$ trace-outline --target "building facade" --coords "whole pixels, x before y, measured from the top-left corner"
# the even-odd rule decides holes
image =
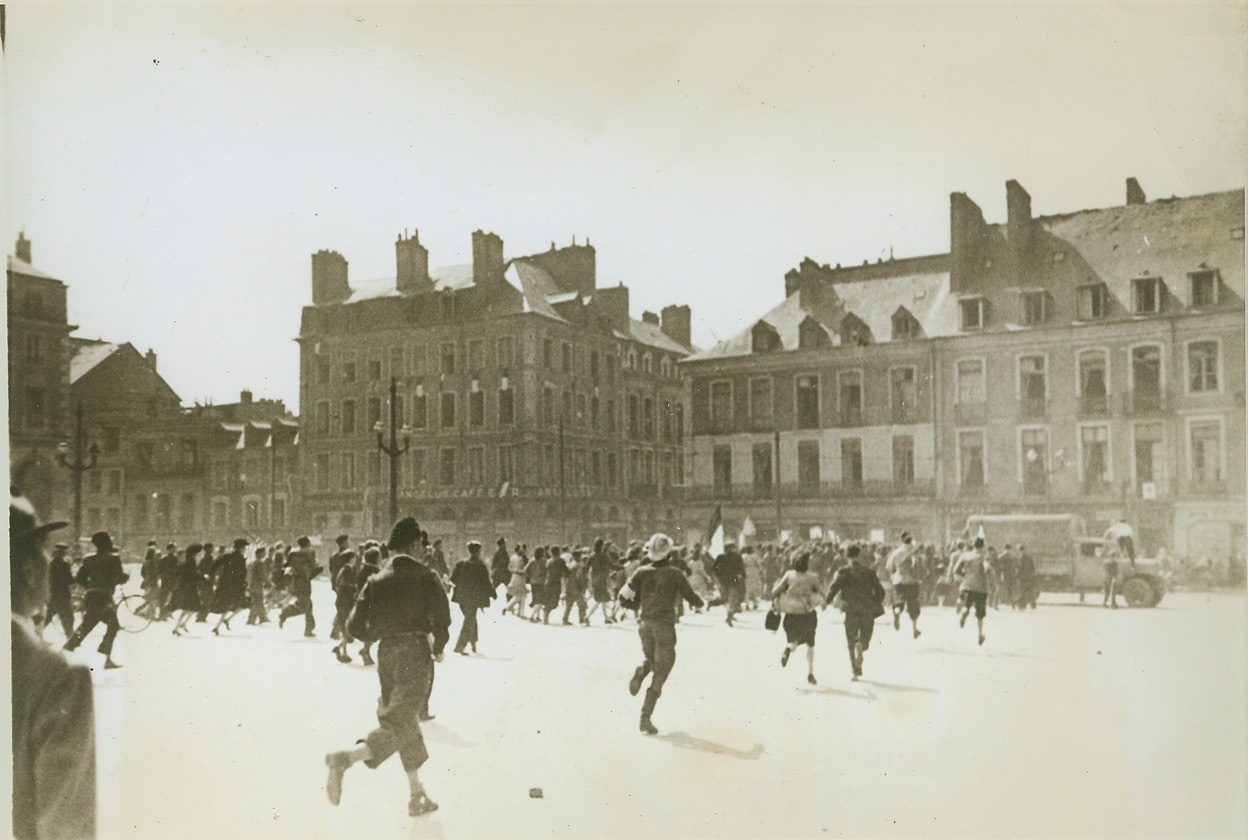
[[[398,515],[415,515],[432,536],[459,541],[503,536],[533,544],[633,534],[642,528],[677,527],[680,499],[671,489],[681,484],[685,392],[677,362],[689,353],[689,307],[674,306],[631,319],[627,286],[597,287],[595,249],[588,243],[505,261],[500,237],[479,231],[473,234],[473,264],[430,271],[427,251],[414,233],[396,241],[396,277],[351,288],[344,257],[324,250],[312,256],[313,303],[303,311],[300,345],[304,505],[316,533],[325,538],[342,531],[383,535],[388,531],[390,470],[396,470]],[[404,452],[392,456],[382,449],[393,439]]]
[[[1032,218],[1028,193],[1013,180],[1007,184],[1008,221],[992,225],[963,193],[951,196],[951,253],[849,268],[819,266],[808,260],[786,277],[786,300],[741,334],[685,361],[692,391],[692,481],[686,522],[694,528],[720,503],[732,532],[748,515],[765,537],[781,529],[805,536],[812,525],[852,536],[906,529],[931,540],[959,533],[967,516],[979,513],[1078,512],[1094,532],[1123,517],[1134,526],[1144,548],[1215,557],[1244,551],[1245,455],[1243,191],[1150,202],[1131,178],[1124,206]]]

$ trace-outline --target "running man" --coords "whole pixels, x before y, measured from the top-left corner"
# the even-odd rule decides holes
[[[681,597],[697,609],[703,606],[702,600],[693,590],[684,574],[669,564],[674,548],[672,540],[662,533],[655,533],[645,547],[650,563],[639,567],[620,591],[620,600],[638,613],[639,621],[638,629],[644,660],[636,669],[629,682],[629,694],[637,696],[647,675],[653,675],[642,706],[639,728],[642,733],[654,736],[658,731],[651,721],[652,714],[676,660],[676,604]]]
[[[974,542],[974,547],[962,552],[958,557],[953,567],[953,575],[960,579],[960,608],[959,627],[964,627],[972,607],[976,614],[978,630],[978,644],[982,646],[985,642],[984,621],[986,614],[988,583],[988,574],[992,571],[983,553],[984,545],[984,537],[977,537]]]
[[[113,669],[122,667],[112,659],[111,653],[116,636],[120,629],[113,597],[115,588],[128,580],[129,576],[124,570],[108,533],[100,530],[90,538],[97,552],[87,557],[77,573],[76,582],[85,588],[84,603],[84,614],[80,625],[67,642],[64,649],[70,651],[76,649],[97,624],[103,622],[107,631],[97,651],[105,655],[105,669]]]
[[[892,551],[886,562],[886,568],[890,572],[894,591],[892,607],[893,625],[895,630],[900,630],[900,616],[904,610],[912,621],[913,638],[918,639],[922,633],[917,626],[917,621],[920,614],[920,599],[921,571],[919,567],[919,557],[914,545],[912,536],[907,532],[903,532],[901,536],[902,544]]]
[[[844,614],[844,628],[854,681],[859,680],[863,673],[863,657],[870,644],[873,633],[875,618],[883,614],[884,589],[875,570],[863,562],[860,545],[851,544],[846,552],[851,564],[841,567],[835,574],[825,599],[825,607],[840,595],[840,607]]]

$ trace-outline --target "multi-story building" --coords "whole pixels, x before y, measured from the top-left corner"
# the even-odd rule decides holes
[[[31,265],[31,242],[21,233],[16,242],[15,253],[7,258],[8,399],[11,482],[30,498],[45,519],[69,519],[72,515],[69,492],[69,472],[58,463],[58,449],[73,431],[73,411],[69,403],[69,335],[74,328],[67,321],[67,285]]]
[[[292,515],[297,477],[297,424],[280,401],[256,400],[245,390],[236,404],[183,407],[180,398],[157,371],[154,351],[141,354],[132,345],[72,338],[71,401],[83,410],[86,441],[97,446],[96,463],[82,474],[82,510],[84,534],[103,529],[123,548],[138,552],[148,539],[185,545],[195,541],[223,542],[242,535],[261,540],[290,539],[298,522]]]
[[[749,515],[765,534],[779,510],[781,529],[815,525],[856,536],[870,530],[907,528],[931,539],[958,532],[969,514],[991,512],[1079,512],[1094,531],[1122,517],[1134,526],[1144,547],[1221,556],[1244,549],[1244,192],[1240,191],[1148,202],[1133,178],[1123,206],[1033,218],[1028,194],[1014,181],[1007,183],[1007,222],[990,225],[967,195],[951,196],[951,253],[844,269],[805,263],[786,278],[786,301],[745,332],[684,362],[694,393],[690,525],[704,522],[711,506],[722,502],[731,527]],[[779,493],[767,482],[779,432]],[[913,399],[918,408],[902,421],[893,411]],[[755,395],[775,413],[753,409]]]
[[[430,271],[428,253],[415,234],[396,240],[396,278],[351,287],[344,257],[326,250],[312,256],[313,303],[303,309],[301,337],[302,456],[305,460],[304,506],[321,537],[344,530],[382,534],[389,528],[389,475],[394,466],[400,515],[413,513],[433,536],[458,539],[503,536],[536,544],[605,535],[619,539],[642,528],[677,526],[679,501],[670,489],[681,484],[684,392],[677,362],[690,352],[690,308],[674,305],[636,321],[630,317],[628,287],[597,287],[595,249],[588,242],[506,261],[499,236],[475,231],[472,264]],[[404,453],[391,457],[379,444],[389,445],[391,428]]]

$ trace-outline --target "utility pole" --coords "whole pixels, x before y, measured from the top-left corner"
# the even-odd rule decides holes
[[[566,497],[564,447],[564,418],[561,410],[558,426],[559,509],[561,540],[565,543],[569,542],[567,535],[566,522],[566,506],[565,501]]]
[[[97,444],[92,443],[88,449],[84,458],[83,445],[84,441],[83,420],[83,409],[80,403],[76,406],[75,425],[75,433],[72,461],[69,457],[70,446],[65,441],[58,445],[58,460],[60,464],[71,471],[73,478],[74,504],[74,553],[78,552],[80,548],[82,509],[82,487],[83,473],[95,467],[100,449]]]
[[[774,489],[774,497],[776,517],[776,543],[780,544],[782,527],[781,514],[781,492],[780,481],[781,477],[780,458],[780,433],[777,426],[774,432],[774,474],[775,478]]]
[[[389,427],[389,441],[388,446],[384,439],[385,428],[381,422],[376,423],[374,429],[377,435],[377,443],[379,450],[388,456],[390,462],[389,483],[389,513],[391,526],[398,520],[398,476],[399,458],[409,450],[411,429],[405,424],[400,431],[398,427],[397,400],[397,378],[392,377],[390,388]],[[403,439],[401,447],[398,441],[398,436],[401,432]]]

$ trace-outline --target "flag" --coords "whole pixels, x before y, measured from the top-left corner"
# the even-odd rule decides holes
[[[235,447],[236,450],[244,450],[246,447],[246,425],[243,425],[240,435]]]
[[[709,522],[707,532],[710,540],[708,550],[713,558],[723,553],[724,532],[722,512],[722,507],[717,504]]]
[[[756,528],[751,518],[747,515],[742,525],[740,533],[740,544],[744,545],[749,537],[753,536],[756,532]]]
[[[986,536],[984,528],[982,524],[980,524],[976,538],[980,540],[986,540]]]

